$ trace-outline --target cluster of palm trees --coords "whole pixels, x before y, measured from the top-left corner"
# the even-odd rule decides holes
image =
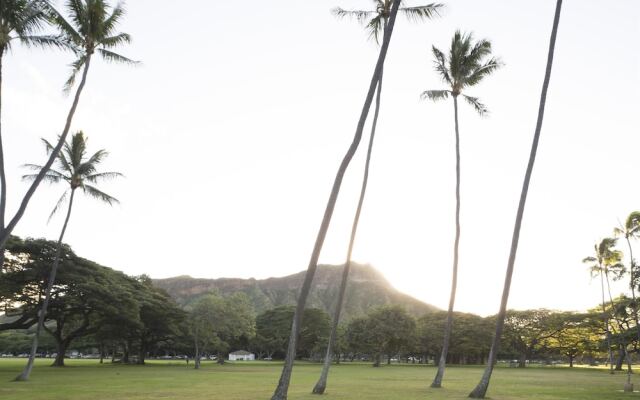
[[[317,266],[318,260],[337,200],[343,177],[361,141],[363,129],[376,91],[376,102],[360,194],[353,222],[341,284],[332,323],[332,328],[321,375],[313,390],[314,394],[323,394],[326,388],[338,323],[346,289],[353,247],[366,190],[377,121],[379,115],[384,63],[398,13],[401,12],[413,20],[427,20],[440,15],[443,5],[434,3],[422,6],[405,7],[402,0],[373,0],[376,10],[357,10],[353,11],[337,8],[332,12],[338,17],[353,17],[366,26],[370,37],[378,43],[381,36],[382,41],[378,58],[353,140],[338,169],[299,295],[293,321],[285,363],[272,400],[286,400],[295,355],[295,351],[303,312]],[[458,252],[460,236],[460,143],[457,100],[460,95],[481,115],[487,114],[487,107],[477,98],[462,93],[477,84],[500,67],[500,60],[491,56],[491,43],[487,40],[474,41],[472,34],[466,34],[456,31],[447,54],[432,46],[436,71],[447,85],[446,89],[424,91],[421,97],[435,101],[446,99],[451,96],[453,100],[456,143],[456,213],[455,218],[456,230],[453,253],[452,284],[443,344],[437,372],[431,387],[441,387],[453,321],[458,269]],[[537,122],[518,207],[502,297],[495,332],[487,365],[481,380],[468,397],[484,399],[495,363],[504,322],[522,220],[542,126],[547,92],[549,84],[561,9],[562,0],[557,0],[546,68],[541,94]]]
[[[131,39],[128,34],[117,32],[116,28],[125,13],[122,3],[112,7],[103,0],[66,0],[64,14],[59,12],[46,0],[1,0],[0,5],[0,88],[2,83],[1,76],[2,59],[16,41],[28,46],[53,47],[71,52],[74,56],[71,73],[64,85],[64,90],[67,94],[75,87],[75,94],[63,128],[55,144],[43,139],[48,157],[44,165],[26,164],[35,172],[22,177],[31,183],[13,217],[6,223],[5,216],[7,191],[1,131],[0,137],[0,252],[2,261],[5,243],[24,214],[32,196],[42,182],[69,184],[53,210],[51,217],[68,201],[67,211],[60,235],[42,306],[38,316],[38,322],[28,363],[16,380],[22,381],[28,379],[32,369],[39,337],[44,321],[59,261],[62,242],[69,220],[76,190],[80,189],[84,193],[110,204],[118,203],[116,199],[93,186],[103,180],[121,176],[116,172],[98,172],[97,167],[108,153],[102,149],[87,158],[86,138],[81,131],[73,135],[68,143],[67,138],[82,92],[85,86],[92,59],[97,52],[105,61],[132,64],[137,63],[115,52],[114,49],[123,44],[129,43]],[[41,34],[48,27],[59,31],[55,34]],[[81,79],[76,87],[77,76]],[[57,161],[57,170],[52,168]]]
[[[601,287],[601,302],[604,330],[607,343],[610,371],[613,375],[612,334],[616,334],[621,341],[620,346],[621,350],[625,352],[627,363],[627,381],[623,390],[633,392],[633,386],[630,379],[631,373],[631,367],[630,356],[622,332],[616,332],[616,326],[620,329],[624,329],[622,324],[618,320],[616,311],[617,307],[611,292],[610,282],[621,280],[628,272],[629,278],[628,284],[632,295],[631,305],[633,318],[635,325],[637,338],[640,343],[640,327],[638,313],[638,308],[635,290],[639,283],[638,278],[638,267],[633,256],[632,240],[640,239],[640,211],[634,211],[629,214],[624,222],[613,230],[615,237],[606,237],[594,245],[594,253],[583,259],[584,263],[588,264],[592,277],[599,278]],[[629,266],[628,271],[623,262],[623,252],[615,248],[620,237],[625,239],[629,252]],[[606,305],[605,294],[607,292],[610,306],[608,311]],[[610,324],[612,320],[618,322],[614,325]]]

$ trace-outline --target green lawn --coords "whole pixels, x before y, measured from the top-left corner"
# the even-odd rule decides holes
[[[208,361],[198,372],[183,362],[152,362],[145,366],[99,365],[96,360],[69,360],[66,368],[48,368],[49,360],[38,360],[30,382],[11,382],[24,364],[25,359],[0,359],[0,400],[109,399],[169,399],[192,400],[199,399],[242,400],[262,399],[269,400],[279,375],[281,363],[244,362],[219,366]],[[289,399],[344,399],[401,400],[424,399],[464,399],[476,383],[482,371],[480,367],[448,367],[442,390],[427,388],[436,370],[432,366],[395,365],[376,368],[363,364],[346,364],[332,367],[327,393],[322,397],[309,394],[321,367],[316,364],[298,363],[294,369]],[[609,399],[640,398],[640,393],[621,393],[626,374],[609,375],[604,369],[550,367],[525,369],[505,368],[496,369],[488,394],[491,399]],[[636,388],[640,388],[640,376],[633,376]]]

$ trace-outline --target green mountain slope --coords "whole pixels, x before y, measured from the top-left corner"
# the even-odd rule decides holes
[[[218,279],[201,279],[184,276],[154,280],[154,284],[165,290],[180,304],[187,305],[205,294],[213,292],[225,296],[238,292],[242,292],[249,296],[257,313],[282,305],[295,305],[297,293],[304,278],[304,271],[289,276],[259,280],[253,279],[222,278]],[[391,286],[382,274],[369,265],[352,264],[343,315],[343,321],[365,314],[369,309],[382,305],[395,304],[405,307],[412,315],[419,316],[438,309],[433,306],[422,302],[398,291]],[[307,302],[307,307],[320,308],[332,314],[335,306],[342,272],[342,266],[326,265],[319,265],[314,279],[313,288]]]

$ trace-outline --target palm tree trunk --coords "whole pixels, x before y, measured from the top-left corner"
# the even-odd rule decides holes
[[[332,326],[329,339],[321,375],[312,392],[314,394],[323,394],[326,389],[327,379],[333,356],[333,350],[337,336],[337,330],[344,299],[351,263],[351,258],[361,212],[367,188],[370,164],[380,106],[383,72],[381,69],[380,78],[378,82],[375,107],[365,165],[363,178],[359,200],[353,222],[347,257],[343,271],[341,283],[337,302],[333,317]]]
[[[70,218],[75,191],[75,189],[72,189],[69,201],[68,211],[57,243],[55,257],[46,288],[44,301],[38,317],[38,322],[33,340],[28,362],[22,372],[14,379],[17,381],[24,381],[28,380],[34,364],[35,356],[37,350],[40,333],[43,328],[46,314],[51,296],[51,292],[59,264],[62,246],[62,241]],[[64,354],[62,356],[64,359]]]
[[[440,388],[444,374],[449,346],[453,320],[453,312],[456,294],[457,285],[459,245],[460,233],[460,147],[459,132],[457,95],[453,95],[454,107],[455,130],[456,142],[456,209],[455,220],[456,228],[453,259],[452,278],[450,298],[445,325],[443,344],[438,366],[437,373],[431,385],[432,388]]]
[[[379,56],[370,84],[353,140],[338,169],[317,237],[302,287],[299,294],[296,308],[293,319],[284,366],[272,400],[286,400],[296,351],[296,347],[304,309],[314,275],[317,267],[317,263],[331,219],[344,174],[360,143],[364,126],[374,95],[376,87],[381,75],[400,1],[394,1],[389,19],[389,24],[385,30],[384,37]]]
[[[3,56],[5,51],[5,47],[1,45],[0,50],[0,233],[4,233],[5,225],[6,201],[6,195],[7,191],[6,186],[6,181],[4,157],[2,134],[1,116],[2,112],[2,68]],[[4,264],[4,243],[0,247],[0,270]]]
[[[5,229],[0,232],[0,248],[4,248],[7,240],[15,227],[24,214],[30,200],[41,182],[55,160],[64,144],[71,125],[72,120],[78,105],[81,93],[86,83],[87,76],[91,60],[91,55],[87,55],[81,80],[75,94],[74,100],[68,114],[65,125],[56,145],[53,149],[45,165],[40,170],[22,199],[21,203],[18,210],[8,224]]]
[[[496,360],[503,328],[510,288],[518,245],[520,230],[530,181],[536,156],[543,119],[547,93],[551,74],[555,45],[561,10],[562,0],[557,0],[554,19],[549,48],[545,76],[542,88],[536,127],[527,168],[525,175],[517,212],[513,235],[501,302],[500,309],[497,316],[496,329],[494,335],[487,365],[482,377],[479,383],[469,395],[472,398],[484,398],[489,385],[492,373]]]
[[[602,271],[602,266],[600,266],[601,287],[602,303],[602,308],[604,323],[605,332],[607,341],[609,365],[610,369],[610,374],[614,374],[613,365],[613,354],[611,344],[611,333],[609,327],[609,319],[606,313],[605,297],[604,284],[604,275]]]

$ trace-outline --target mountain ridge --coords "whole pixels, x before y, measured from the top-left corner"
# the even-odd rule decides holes
[[[245,293],[249,298],[257,314],[280,305],[295,305],[298,291],[302,284],[306,271],[301,271],[290,275],[263,279],[247,278],[218,278],[214,279],[196,278],[186,275],[153,280],[154,285],[165,290],[180,304],[184,306],[192,303],[202,296],[212,292],[224,296],[239,292]],[[420,316],[439,309],[435,306],[425,303],[395,289],[380,272],[370,265],[352,263],[343,312],[343,321],[366,314],[368,310],[380,306],[393,304],[403,306],[411,315]],[[323,309],[331,315],[335,307],[342,273],[343,265],[318,265],[311,291],[306,306]]]

